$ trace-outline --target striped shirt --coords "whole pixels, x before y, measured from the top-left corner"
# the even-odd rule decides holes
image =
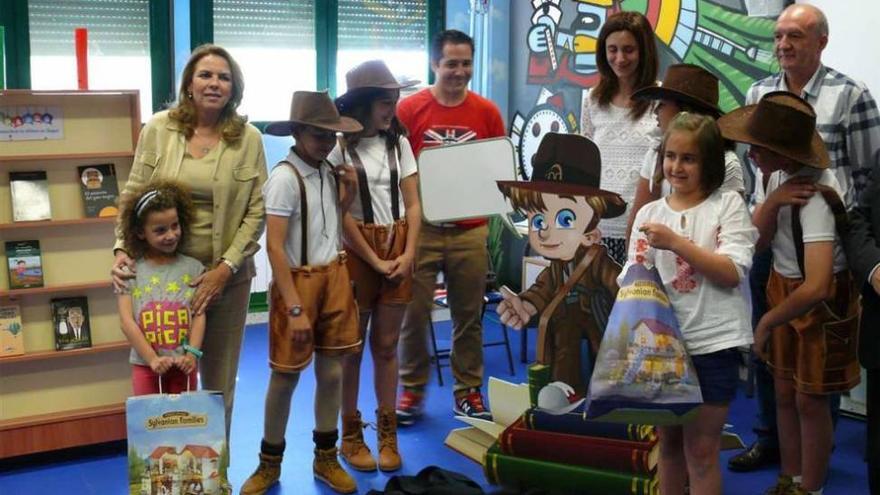
[[[876,103],[866,86],[831,68],[821,65],[805,86],[800,96],[812,105],[817,115],[817,130],[825,143],[831,161],[830,165],[846,195],[844,202],[848,205],[863,205],[868,203],[860,199],[860,195],[869,189],[872,169],[880,165],[880,155],[880,116]],[[779,90],[788,91],[783,72],[753,83],[747,94],[745,105],[756,104],[765,93]]]

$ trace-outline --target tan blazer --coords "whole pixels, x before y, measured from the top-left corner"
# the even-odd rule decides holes
[[[252,257],[260,248],[258,242],[265,225],[265,209],[261,189],[267,178],[267,169],[260,131],[248,123],[238,144],[231,145],[221,140],[219,154],[213,174],[213,193],[214,215],[212,240],[213,264],[224,258],[240,269],[239,275],[246,276],[243,271],[253,276],[255,270]],[[140,133],[131,173],[123,191],[125,195],[153,178],[174,179],[178,176],[186,147],[185,137],[177,123],[168,118],[167,111],[156,113]],[[115,249],[123,249],[121,233],[117,227]]]

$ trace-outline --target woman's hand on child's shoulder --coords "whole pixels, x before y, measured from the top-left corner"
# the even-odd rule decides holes
[[[662,224],[656,223],[643,223],[638,230],[644,234],[650,246],[656,249],[661,249],[675,251],[677,243],[684,239],[676,234],[668,227]]]
[[[166,356],[157,356],[151,360],[149,364],[152,371],[158,375],[163,375],[176,364],[173,358]]]

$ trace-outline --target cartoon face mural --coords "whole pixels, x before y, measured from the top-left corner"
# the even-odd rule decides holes
[[[661,57],[661,75],[667,66],[676,63],[690,63],[704,67],[721,79],[719,106],[726,112],[741,105],[749,85],[779,70],[773,54],[774,17],[750,17],[750,11],[756,9],[765,16],[768,2],[753,0],[742,2],[718,0],[536,0],[512,3],[511,10],[523,9],[530,20],[519,45],[514,45],[511,54],[527,52],[525,86],[512,90],[516,111],[510,126],[512,138],[518,149],[523,177],[528,179],[531,168],[530,159],[546,132],[577,132],[583,92],[597,83],[596,52],[598,34],[606,19],[618,10],[632,10],[644,14],[654,29]],[[779,11],[786,2],[781,1],[778,6]]]

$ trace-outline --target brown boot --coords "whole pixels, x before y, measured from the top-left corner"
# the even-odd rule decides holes
[[[397,434],[396,432],[397,426],[396,410],[379,408],[376,412],[378,427],[377,433],[378,439],[378,461],[379,469],[383,471],[395,471],[401,467],[402,461],[398,451]]]
[[[245,481],[240,490],[240,495],[262,495],[273,485],[279,481],[280,475],[280,469],[283,456],[276,456],[259,453],[260,462],[258,467],[252,475]]]
[[[365,425],[362,421],[360,412],[356,411],[355,415],[344,415],[342,418],[342,440],[339,452],[341,456],[351,468],[360,471],[375,471],[377,466],[376,462],[364,441],[363,430]]]
[[[313,471],[315,478],[325,483],[339,493],[355,493],[358,489],[355,481],[342,467],[339,463],[337,457],[337,449],[334,447],[326,450],[315,448],[314,453]]]

